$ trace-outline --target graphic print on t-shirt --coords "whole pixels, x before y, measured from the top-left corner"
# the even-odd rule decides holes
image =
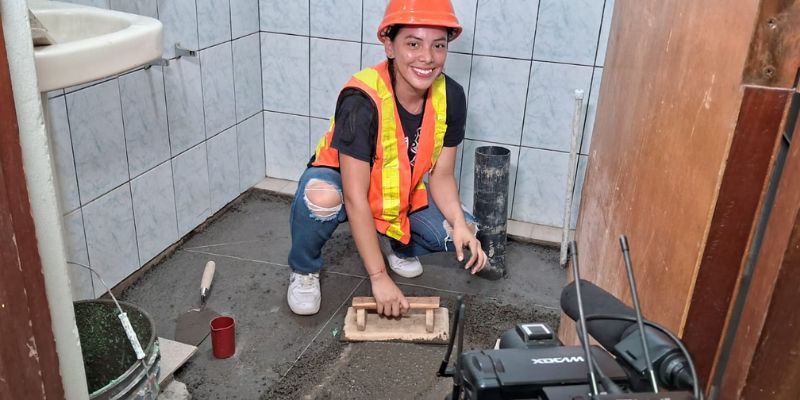
[[[408,149],[408,155],[410,164],[413,169],[414,166],[419,142],[421,127],[418,127],[414,136],[414,143],[409,146],[408,142],[410,137],[406,136],[404,137],[406,145]]]

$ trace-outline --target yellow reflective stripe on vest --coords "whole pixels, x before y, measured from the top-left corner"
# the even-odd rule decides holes
[[[323,149],[331,147],[327,139],[329,135],[325,134],[318,142],[315,151],[315,159],[320,159],[320,153]],[[335,118],[331,117],[329,125],[328,132],[332,130],[335,124]]]
[[[432,91],[432,103],[436,114],[435,125],[435,131],[434,144],[431,162],[431,168],[432,170],[435,166],[442,149],[444,137],[447,129],[446,120],[447,112],[446,89],[446,82],[444,74],[440,74],[434,82],[431,89]]]
[[[377,70],[371,68],[360,71],[354,77],[376,91],[381,100],[381,109],[379,113],[381,120],[381,128],[378,133],[383,153],[381,167],[382,219],[390,224],[385,235],[394,238],[402,238],[404,234],[398,217],[400,212],[401,196],[400,162],[398,148],[394,97],[389,89],[380,77]]]

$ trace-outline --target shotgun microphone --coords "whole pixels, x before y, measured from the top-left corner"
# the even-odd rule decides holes
[[[639,328],[635,320],[636,312],[609,293],[590,282],[581,279],[580,285],[583,311],[588,321],[586,327],[589,334],[606,349],[641,374],[646,374],[647,367],[641,347]],[[645,331],[649,353],[651,354],[656,377],[663,387],[673,390],[692,389],[694,381],[691,376],[688,360],[667,335],[647,325]],[[573,281],[564,288],[561,297],[561,308],[570,318],[576,321],[580,320],[575,282]],[[630,317],[630,321],[624,321],[605,319],[591,319],[595,315],[614,315]]]

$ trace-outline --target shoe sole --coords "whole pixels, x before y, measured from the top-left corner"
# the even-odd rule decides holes
[[[311,311],[301,311],[297,310],[290,305],[289,306],[290,310],[295,314],[298,315],[305,316],[317,314],[319,311],[319,307],[317,310]]]
[[[423,271],[419,271],[418,273],[410,273],[400,272],[396,270],[392,269],[392,273],[393,272],[398,275],[405,278],[415,278],[421,276],[423,273]]]

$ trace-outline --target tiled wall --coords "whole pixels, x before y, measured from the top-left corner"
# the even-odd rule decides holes
[[[385,58],[375,33],[388,0],[71,0],[80,3],[152,16],[164,22],[164,56],[170,64],[133,71],[111,79],[48,94],[58,177],[62,193],[70,260],[95,266],[111,286],[119,282],[265,176],[297,180],[333,112],[338,91],[353,73]],[[613,0],[452,0],[465,32],[451,45],[445,71],[461,83],[468,95],[467,131],[457,167],[463,203],[471,208],[474,149],[484,145],[499,145],[511,149],[510,217],[518,221],[561,227],[567,180],[574,89],[583,89],[587,97],[576,190],[579,195],[587,158]],[[72,269],[75,298],[99,296],[103,289],[84,269]],[[175,58],[176,46],[199,51],[196,56]]]
[[[511,149],[510,217],[515,220],[558,227],[562,226],[566,193],[574,90],[582,89],[586,96],[577,181],[578,196],[585,169],[607,38],[613,0],[452,0],[465,32],[451,44],[445,71],[464,86],[468,96],[467,132],[458,167],[462,200],[468,207],[472,207],[474,148],[485,145],[499,145]],[[318,139],[326,131],[339,89],[355,71],[375,64],[386,58],[375,34],[388,0],[314,0],[304,1],[260,0],[261,51],[265,121],[267,176],[292,180],[298,180]],[[290,150],[302,147],[310,149],[306,154]],[[577,212],[579,196],[572,207]]]
[[[92,265],[111,287],[118,283],[265,176],[264,133],[261,78],[258,0],[76,0],[72,2],[136,13],[160,19],[164,25],[164,57],[170,59],[168,65],[137,69],[114,78],[48,93],[49,118],[63,208],[69,261]],[[92,298],[102,294],[103,287],[87,270],[70,265],[74,298]],[[175,42],[187,49],[198,50],[196,56],[175,57]]]

